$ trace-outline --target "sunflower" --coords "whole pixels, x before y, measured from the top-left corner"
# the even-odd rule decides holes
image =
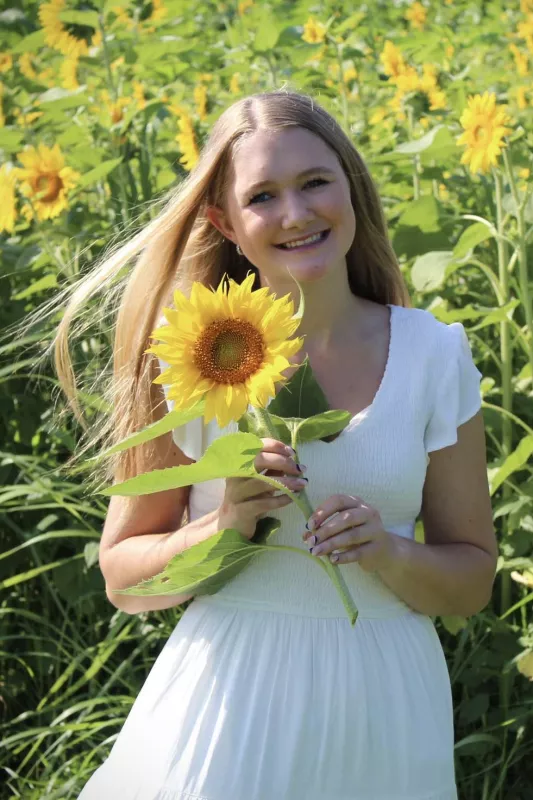
[[[401,52],[391,41],[387,40],[385,43],[383,51],[380,55],[380,59],[382,63],[385,73],[392,78],[395,78],[404,73],[406,66],[405,61]]]
[[[194,101],[196,105],[196,109],[200,120],[205,120],[207,115],[207,87],[203,84],[197,84],[194,89],[193,94]]]
[[[199,155],[193,124],[191,118],[186,112],[182,112],[178,120],[178,124],[179,132],[176,138],[182,154],[180,161],[184,166],[186,170],[190,171],[197,163]]]
[[[13,61],[12,56],[8,53],[4,52],[0,52],[0,73],[5,73],[11,70],[13,65]]]
[[[5,231],[12,233],[14,229],[16,217],[15,177],[15,172],[13,169],[9,170],[7,164],[3,164],[0,168],[0,195],[2,198],[2,204],[0,204],[0,232]]]
[[[229,85],[229,90],[231,93],[236,95],[240,93],[240,81],[241,77],[240,73],[236,72],[232,76]]]
[[[63,87],[68,90],[76,90],[79,86],[77,76],[77,72],[79,60],[79,56],[72,56],[70,57],[65,57],[62,62],[60,69],[61,82]]]
[[[418,1],[412,4],[406,12],[405,19],[411,23],[412,27],[421,31],[424,27],[427,16],[427,9]]]
[[[255,276],[251,272],[240,285],[231,279],[223,280],[215,292],[198,282],[194,282],[189,300],[179,290],[174,293],[174,309],[162,309],[168,324],[155,330],[151,336],[166,343],[153,345],[145,352],[154,353],[170,365],[154,382],[169,385],[168,399],[174,401],[176,409],[189,408],[200,399],[205,398],[205,423],[215,418],[220,427],[226,427],[230,421],[239,419],[247,411],[248,405],[264,408],[275,394],[275,382],[285,382],[282,373],[291,366],[288,358],[300,349],[304,339],[290,338],[300,324],[294,315],[294,306],[288,295],[276,300],[267,287],[252,291]]]
[[[19,57],[18,62],[19,69],[22,75],[31,80],[37,79],[37,73],[34,67],[33,60],[33,56],[29,53],[24,53]]]
[[[87,55],[90,46],[97,44],[99,37],[93,27],[74,23],[64,23],[61,18],[62,12],[71,11],[95,11],[99,10],[90,2],[80,2],[67,6],[65,0],[51,0],[39,8],[39,18],[44,31],[46,44],[67,56],[77,57]]]
[[[461,159],[461,163],[469,165],[471,173],[488,172],[491,166],[496,166],[497,158],[501,151],[506,145],[503,141],[503,137],[511,133],[512,129],[506,126],[513,121],[503,108],[496,107],[496,97],[494,93],[486,92],[482,95],[476,95],[468,98],[468,106],[463,112],[460,119],[464,132],[457,140],[458,145],[466,144],[466,149]]]
[[[310,17],[304,26],[304,30],[301,38],[306,42],[312,44],[320,43],[324,41],[326,34],[326,26],[312,17]]]
[[[42,144],[36,148],[31,146],[17,155],[18,159],[24,166],[16,169],[16,176],[21,182],[21,192],[30,199],[34,211],[39,221],[54,218],[67,207],[67,197],[69,190],[73,188],[79,176],[75,171],[65,165],[64,157],[57,143],[52,149]]]

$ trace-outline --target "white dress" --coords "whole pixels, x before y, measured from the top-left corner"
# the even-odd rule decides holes
[[[340,567],[360,612],[356,625],[351,628],[338,594],[321,568],[308,559],[285,551],[261,555],[214,596],[198,597],[187,608],[152,669],[105,763],[96,771],[80,795],[80,800],[455,800],[452,705],[449,677],[441,646],[431,619],[410,609],[374,575],[351,563]],[[391,333],[388,361],[381,385],[371,405],[355,416],[333,443],[317,441],[300,446],[300,461],[308,466],[309,496],[314,507],[334,493],[357,494],[379,510],[385,529],[411,539],[419,512],[429,452],[457,442],[457,427],[473,416],[480,407],[479,377],[462,324],[445,325],[423,310],[391,306]],[[234,423],[223,430],[196,419],[173,434],[184,451],[197,460],[214,437],[236,430]],[[304,519],[293,504],[277,511],[282,524],[273,541],[303,548]],[[192,520],[216,508],[222,497],[222,479],[193,486],[189,512]]]

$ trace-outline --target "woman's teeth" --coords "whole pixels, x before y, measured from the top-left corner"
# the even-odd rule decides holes
[[[277,245],[284,249],[292,249],[301,247],[309,245],[314,243],[320,241],[326,237],[328,231],[322,231],[322,232],[312,235],[306,238],[288,243]]]

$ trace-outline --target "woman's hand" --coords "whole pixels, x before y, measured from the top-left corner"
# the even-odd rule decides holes
[[[278,489],[270,486],[261,480],[252,478],[227,478],[225,482],[225,495],[219,511],[219,520],[220,528],[234,528],[250,540],[253,536],[259,519],[269,515],[273,510],[289,505],[293,499],[284,493],[278,496],[274,494]],[[292,492],[298,492],[307,485],[307,480],[303,476],[304,467],[296,464],[294,451],[282,442],[271,438],[262,438],[264,448],[256,457],[254,464],[256,471],[275,478]]]
[[[310,530],[303,535],[313,555],[329,555],[331,561],[338,564],[356,562],[367,572],[386,570],[395,559],[395,535],[384,530],[379,512],[358,497],[340,494],[331,496],[317,508],[307,523]]]

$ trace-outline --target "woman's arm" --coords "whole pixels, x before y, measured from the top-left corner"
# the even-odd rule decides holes
[[[498,551],[492,520],[492,512],[488,486],[483,419],[480,410],[475,416],[458,429],[458,440],[456,444],[431,453],[423,491],[422,518],[425,534],[425,545],[394,535],[394,558],[379,573],[386,585],[415,610],[428,615],[454,615],[469,616],[482,610],[489,601],[495,574]]]

